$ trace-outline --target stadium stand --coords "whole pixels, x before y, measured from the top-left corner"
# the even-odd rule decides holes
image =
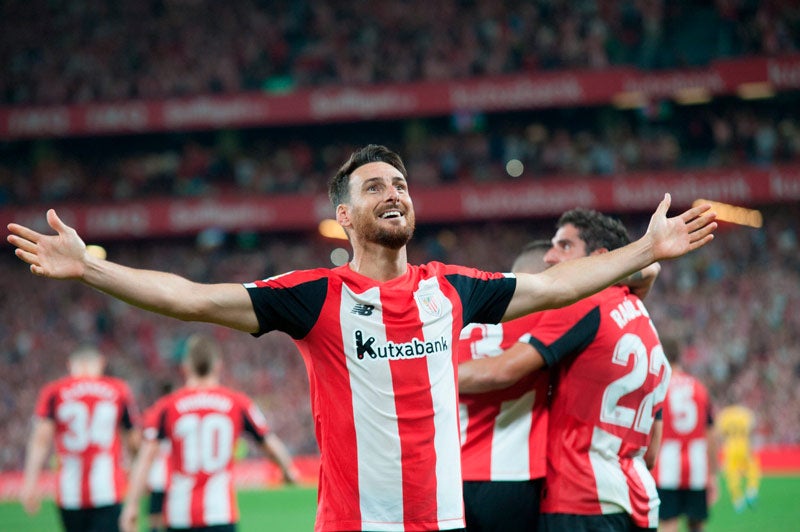
[[[772,58],[796,52],[800,46],[800,10],[790,1],[576,2],[409,1],[390,8],[388,3],[347,1],[237,2],[166,0],[139,2],[12,0],[0,3],[0,116],[33,106],[81,105],[249,93],[280,95],[314,87],[364,86],[471,79],[501,80],[518,73],[601,72],[624,64],[649,71],[700,66],[725,58]],[[406,156],[414,190],[440,191],[451,185],[507,185],[551,180],[597,182],[666,171],[676,181],[684,171],[769,172],[783,164],[796,183],[800,156],[800,75],[790,72],[785,90],[766,99],[744,100],[730,93],[690,107],[662,97],[626,110],[607,102],[445,113],[345,123],[289,124],[245,128],[209,127],[196,131],[148,131],[135,135],[81,136],[67,133],[0,138],[0,212],[4,215],[24,205],[43,215],[43,206],[107,206],[160,198],[216,199],[283,194],[314,197],[324,192],[325,182],[354,146],[369,142],[387,143]],[[797,188],[752,205],[764,211],[764,229],[724,225],[715,244],[665,267],[647,305],[661,330],[691,343],[687,367],[706,382],[717,404],[746,403],[758,411],[760,443],[800,444],[800,420],[785,413],[799,411],[800,301]],[[9,252],[0,255],[0,424],[0,471],[20,469],[36,390],[63,370],[64,357],[79,341],[94,340],[110,355],[112,371],[132,383],[142,407],[156,399],[160,376],[179,382],[176,363],[186,336],[205,326],[160,319],[78,286],[53,291],[52,282],[34,278]],[[125,264],[174,271],[200,281],[249,281],[291,269],[330,264],[329,254],[338,244],[304,228],[291,232],[204,232],[205,239],[186,236],[108,239],[108,256]],[[257,399],[294,455],[316,453],[305,369],[290,340],[276,333],[261,339],[213,328],[231,359],[224,379]],[[520,219],[450,223],[440,220],[421,224],[410,249],[412,262],[439,260],[504,270],[524,241],[552,236],[553,212]],[[646,225],[638,210],[653,207],[647,202],[621,214],[638,235]],[[510,159],[519,159],[525,172],[513,178],[505,168]]]

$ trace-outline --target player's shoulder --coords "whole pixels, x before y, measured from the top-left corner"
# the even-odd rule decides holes
[[[418,271],[423,277],[444,276],[457,275],[482,280],[487,280],[509,278],[515,278],[514,274],[510,273],[496,272],[491,272],[472,267],[444,263],[436,261],[433,261],[418,265],[409,265],[410,269]]]
[[[119,391],[126,393],[130,393],[131,389],[127,381],[121,378],[113,376],[106,376],[99,377],[99,381],[103,382]]]
[[[269,277],[264,279],[243,284],[247,288],[262,288],[266,287],[277,288],[289,288],[311,282],[327,279],[335,278],[341,276],[341,267],[335,268],[320,268],[304,270],[294,270]]]
[[[61,390],[67,386],[70,381],[71,377],[62,377],[43,384],[39,391],[38,395],[39,401],[50,401],[59,396]]]

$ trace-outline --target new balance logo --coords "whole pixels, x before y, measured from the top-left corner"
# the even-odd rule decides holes
[[[354,334],[356,351],[356,355],[359,360],[363,360],[367,356],[372,359],[383,358],[391,359],[418,358],[433,354],[444,352],[449,352],[449,343],[447,339],[443,337],[433,341],[421,341],[415,338],[408,342],[399,344],[390,341],[384,345],[375,345],[376,340],[373,336],[365,339],[362,331],[356,330]]]
[[[373,305],[363,304],[356,304],[351,311],[351,313],[356,314],[362,316],[371,316],[375,308]]]

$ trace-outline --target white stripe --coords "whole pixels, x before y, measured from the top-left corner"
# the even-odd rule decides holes
[[[59,483],[61,503],[61,507],[68,509],[79,509],[81,506],[81,489],[82,461],[80,457],[68,455],[63,457],[61,464]]]
[[[359,329],[356,324],[363,326],[363,320],[354,320],[350,312],[356,304],[374,306],[373,312],[378,314],[382,311],[379,289],[374,288],[357,295],[343,284],[340,311],[340,317],[351,390],[358,460],[359,497],[363,529],[377,530],[378,523],[403,523],[402,465],[400,441],[391,372],[388,359],[371,359],[368,354],[363,360],[358,360],[355,345],[356,328],[364,334],[364,340],[374,336],[376,344],[385,345],[387,341],[385,328],[381,322],[368,330]]]
[[[440,528],[463,527],[464,523],[455,521],[463,519],[463,506],[460,441],[456,406],[458,401],[455,379],[454,354],[456,346],[450,344],[448,351],[430,355],[426,358],[430,382],[434,413],[434,442],[436,457],[437,505],[439,524]],[[420,282],[415,296],[422,325],[423,338],[428,341],[435,341],[443,337],[452,343],[452,302],[442,293],[436,278],[430,278]],[[426,299],[422,294],[433,297],[438,303],[436,307],[438,312],[430,312],[424,303]]]
[[[114,479],[114,471],[113,457],[107,453],[102,453],[95,456],[92,462],[89,473],[89,495],[93,507],[107,506],[116,503],[117,501]]]
[[[675,489],[679,488],[681,472],[680,468],[681,462],[680,457],[681,445],[679,441],[670,439],[663,441],[659,452],[658,463],[658,484],[661,488],[668,489]]]
[[[209,526],[213,525],[228,524],[232,522],[230,502],[230,486],[231,478],[228,472],[223,471],[208,478],[204,487],[203,500],[203,506],[205,525]]]
[[[619,513],[620,508],[631,515],[632,511],[626,477],[620,466],[618,456],[622,441],[620,438],[603,430],[598,427],[594,427],[589,455],[597,490],[597,499],[600,503],[602,513]]]
[[[532,422],[532,410],[536,395],[535,391],[531,391],[514,400],[502,402],[499,415],[495,419],[491,449],[491,481],[511,481],[530,480],[530,437]]]
[[[189,527],[191,524],[191,501],[192,489],[194,485],[194,478],[190,476],[185,476],[178,473],[174,473],[171,478],[166,499],[166,514],[169,526],[178,528],[181,527]]]
[[[633,458],[633,466],[638,475],[648,497],[648,528],[657,528],[659,521],[659,510],[660,502],[655,482],[642,457],[646,451],[646,448],[643,448],[641,454]]]
[[[691,441],[688,446],[688,456],[690,468],[689,475],[689,489],[703,489],[707,487],[708,467],[707,440],[700,438]]]
[[[466,443],[468,426],[469,426],[469,413],[467,405],[463,403],[459,403],[460,432],[460,441],[462,446]]]

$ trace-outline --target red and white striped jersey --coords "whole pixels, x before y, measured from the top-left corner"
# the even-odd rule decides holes
[[[626,512],[639,527],[657,527],[659,501],[655,482],[643,459],[656,413],[664,401],[671,371],[654,327],[642,302],[625,287],[614,286],[565,308],[544,311],[531,340],[548,361],[569,353],[577,355],[565,358],[550,370],[554,377],[554,387],[548,428],[547,473],[541,505],[541,512],[591,515]]]
[[[149,491],[154,492],[164,492],[167,484],[168,468],[168,457],[170,453],[170,443],[165,440],[160,443],[158,452],[148,472],[146,484]],[[145,419],[149,416],[145,413]]]
[[[138,421],[138,412],[130,389],[124,381],[109,376],[93,377],[73,377],[69,376],[47,384],[40,393],[35,410],[37,416],[52,420],[55,424],[55,448],[58,459],[56,501],[59,507],[67,509],[81,509],[101,507],[120,503],[124,497],[126,485],[126,473],[122,463],[123,453],[119,429],[132,429]]]
[[[545,477],[545,455],[548,411],[546,402],[550,376],[546,369],[531,373],[506,389],[476,394],[459,394],[462,453],[462,472],[464,481],[522,481]],[[539,318],[538,312],[501,324],[470,324],[462,330],[459,352],[459,362],[492,356],[497,356],[517,342],[526,333],[530,332]]]
[[[405,275],[383,283],[353,272],[349,267],[293,272],[247,285],[262,333],[275,329],[289,333],[295,340],[307,366],[321,462],[316,530],[440,530],[464,527],[457,402],[456,349],[459,334],[465,322],[496,322],[501,319],[517,285],[513,275],[493,274],[434,262],[419,266],[409,266]]]
[[[707,488],[709,477],[708,448],[707,441],[713,421],[709,396],[707,389],[698,379],[682,371],[677,370],[673,373],[669,386],[663,411],[663,430],[662,441],[654,474],[658,487],[666,489],[685,489],[700,490]]]
[[[183,388],[161,398],[146,412],[144,437],[149,440],[159,439],[169,441],[171,447],[167,462],[167,483],[165,492],[164,515],[168,527],[182,528],[232,524],[237,522],[239,516],[232,475],[233,460],[236,442],[242,431],[248,432],[258,441],[263,441],[269,430],[261,410],[246,396],[221,386],[205,388]]]

